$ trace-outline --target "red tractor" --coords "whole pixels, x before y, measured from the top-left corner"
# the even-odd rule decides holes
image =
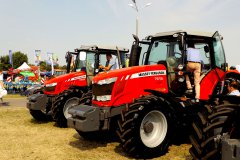
[[[83,93],[88,93],[91,89],[91,85],[92,77],[101,71],[98,69],[100,64],[106,64],[106,53],[111,53],[116,59],[121,67],[125,62],[125,55],[129,50],[125,48],[111,47],[98,46],[94,45],[92,46],[83,46],[79,49],[75,49],[75,52],[68,52],[66,56],[67,66],[68,71],[72,70],[72,72],[49,80],[44,83],[44,94],[35,94],[29,97],[28,100],[27,107],[30,111],[31,115],[37,120],[46,120],[50,114],[52,117],[60,127],[67,127],[67,122],[66,117],[69,116],[68,112],[68,108],[74,105],[77,105],[79,100]],[[73,60],[75,55],[75,61]]]
[[[221,37],[218,32],[199,32],[179,30],[179,31],[164,32],[149,36],[141,41],[135,36],[135,41],[132,47],[132,52],[130,56],[130,65],[134,66],[97,75],[93,78],[92,97],[87,94],[87,98],[83,96],[80,100],[83,104],[70,108],[69,113],[73,116],[68,118],[68,125],[76,130],[82,136],[86,137],[104,131],[116,128],[116,122],[118,125],[117,133],[121,141],[123,149],[132,156],[146,158],[162,155],[166,153],[170,144],[176,137],[180,138],[189,134],[191,123],[198,112],[202,110],[204,104],[212,103],[209,96],[222,93],[224,86],[224,81],[227,65]],[[194,43],[195,47],[199,49],[202,61],[201,65],[200,100],[199,104],[194,101],[194,93],[186,94],[186,85],[185,76],[189,74],[186,70],[186,52],[189,42]],[[92,99],[92,103],[89,103],[89,99]],[[87,99],[88,103],[83,102]]]

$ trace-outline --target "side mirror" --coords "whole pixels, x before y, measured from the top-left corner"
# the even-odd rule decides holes
[[[223,69],[225,71],[229,70],[228,69],[228,63],[222,63],[221,65],[221,69]]]
[[[210,58],[209,49],[210,48],[206,45],[205,47],[204,45],[204,49],[206,58]]]
[[[177,38],[177,39],[179,43],[179,50],[184,50],[184,43],[185,45],[184,37],[184,33],[177,33],[173,34],[173,37]]]
[[[204,50],[207,54],[209,52],[209,48],[206,44],[206,46],[204,46]]]
[[[85,61],[86,59],[86,52],[82,51],[80,53],[80,59],[81,61]]]

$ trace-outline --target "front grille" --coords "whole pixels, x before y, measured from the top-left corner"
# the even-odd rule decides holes
[[[93,84],[92,90],[93,92],[94,97],[97,96],[107,95],[111,95],[114,84],[114,82],[113,82],[109,84],[98,85],[100,84]]]

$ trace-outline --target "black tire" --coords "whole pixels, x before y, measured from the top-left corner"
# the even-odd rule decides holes
[[[59,95],[54,103],[54,105],[51,109],[52,115],[53,120],[56,122],[57,126],[61,127],[62,128],[67,127],[67,120],[66,118],[68,114],[68,109],[71,107],[79,104],[79,99],[82,95],[82,91],[77,89],[71,89],[66,91],[65,91]]]
[[[215,142],[216,137],[223,135],[223,128],[225,123],[228,116],[232,114],[234,105],[229,104],[227,105],[225,104],[213,107],[209,106],[206,105],[204,111],[198,113],[197,117],[192,124],[193,129],[193,133],[190,135],[190,139],[192,146],[189,151],[193,158],[195,160],[203,159],[208,160],[217,160],[221,159],[221,144]]]
[[[29,109],[29,111],[33,118],[38,121],[51,121],[52,119],[52,117],[51,116],[47,114],[47,110],[49,107],[48,108],[49,104],[48,102],[45,107],[45,111],[39,110],[35,110]],[[35,90],[33,94],[43,94],[42,90]]]
[[[30,111],[29,109],[30,113],[35,120],[40,121],[47,121],[51,119],[51,117],[47,115],[43,112],[40,110],[34,110],[30,109]]]
[[[86,140],[91,141],[105,141],[109,139],[110,139],[109,134],[109,132],[107,131],[102,131],[86,132],[82,132],[78,130],[76,130],[81,137]]]
[[[86,140],[98,140],[103,139],[102,135],[103,135],[101,131],[89,132],[84,132],[77,130],[76,130],[81,137]],[[92,90],[89,90],[87,93],[83,94],[82,98],[80,98],[79,103],[80,104],[91,105],[92,103]]]
[[[83,95],[79,100],[79,104],[91,105],[92,103],[92,90],[87,91],[89,92],[83,94]]]
[[[164,103],[161,99],[152,95],[148,95],[150,96],[145,96],[138,99],[131,104],[126,106],[126,110],[122,112],[121,117],[122,118],[118,121],[119,129],[116,131],[121,141],[121,144],[124,150],[131,156],[139,158],[151,158],[157,156],[162,155],[166,153],[170,144],[173,139],[175,133],[175,129],[174,122],[176,120],[175,116],[169,106]],[[154,133],[157,133],[157,136],[148,136]],[[144,124],[143,126],[143,122],[147,122]],[[159,122],[157,123],[151,123],[153,122]]]

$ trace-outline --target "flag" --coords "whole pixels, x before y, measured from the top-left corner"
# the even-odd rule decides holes
[[[54,68],[53,61],[53,53],[47,52],[47,56],[48,58],[47,63],[50,63],[51,64],[51,68],[52,72],[51,70],[53,76],[54,72]]]
[[[41,54],[41,50],[35,50],[35,64],[36,66],[39,65],[41,59],[40,54]]]
[[[52,56],[53,61],[54,65],[57,65],[58,63],[58,57],[56,53],[55,52]]]
[[[12,51],[13,50],[9,50],[9,63],[13,66]]]

